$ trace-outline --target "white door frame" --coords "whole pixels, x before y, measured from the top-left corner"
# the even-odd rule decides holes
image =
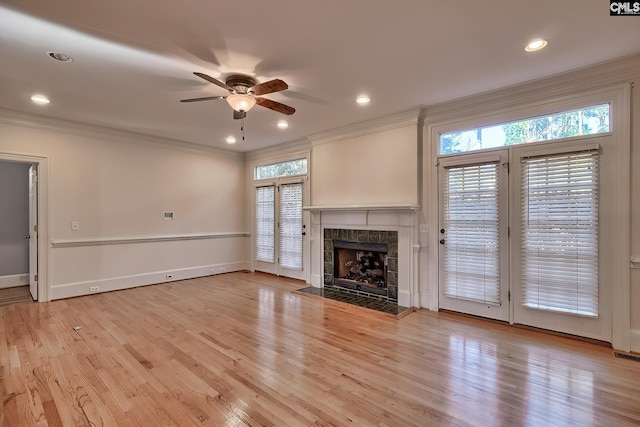
[[[37,155],[14,153],[0,152],[0,160],[7,161],[31,164],[37,165],[38,175],[38,248],[38,302],[46,302],[50,301],[49,283],[50,273],[50,267],[49,228],[50,223],[49,212],[49,157],[45,155]]]
[[[550,98],[543,93],[541,99],[532,98],[524,105],[517,99],[513,99],[513,105],[505,105],[503,98],[487,95],[487,102],[482,103],[482,110],[474,109],[475,104],[470,103],[468,111],[463,108],[457,108],[455,115],[444,113],[439,118],[429,117],[429,111],[425,118],[425,131],[428,147],[424,150],[425,180],[425,211],[429,230],[437,230],[439,209],[437,167],[439,135],[443,133],[500,123],[547,114],[554,111],[565,111],[586,106],[609,102],[611,107],[610,114],[611,119],[610,127],[615,149],[611,154],[615,159],[617,167],[612,179],[616,192],[613,200],[617,207],[617,226],[613,231],[613,240],[618,243],[612,249],[612,280],[615,284],[612,290],[612,347],[618,350],[630,351],[631,347],[630,256],[630,240],[631,154],[631,86],[627,83],[594,89],[583,88],[581,92]],[[427,277],[426,291],[428,309],[438,311],[438,251],[431,248],[438,248],[438,233],[430,231],[428,236]]]

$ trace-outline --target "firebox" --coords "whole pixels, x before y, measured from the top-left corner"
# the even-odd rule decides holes
[[[372,294],[384,296],[388,296],[387,284],[387,244],[351,242],[336,240],[333,242],[334,252],[334,286],[361,291]]]
[[[324,288],[341,291],[375,299],[398,303],[398,231],[324,228],[323,259],[324,266],[323,275]]]

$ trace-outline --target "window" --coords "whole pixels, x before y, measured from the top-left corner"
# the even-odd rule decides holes
[[[595,106],[543,116],[502,124],[461,131],[445,133],[440,135],[439,154],[450,154],[520,144],[551,140],[609,132],[609,103]]]
[[[522,305],[531,308],[596,317],[598,310],[598,150],[522,158],[521,191],[522,208],[521,221],[522,290],[523,296]]]
[[[275,221],[275,185],[260,187],[256,188],[256,237],[255,241],[256,249],[256,260],[273,263],[275,259],[274,239]]]
[[[457,166],[445,168],[444,199],[444,230],[446,230],[446,243],[444,247],[444,293],[447,297],[492,304],[500,304],[500,297],[499,196],[498,173],[499,163],[493,162],[474,165]]]
[[[301,159],[293,160],[269,165],[259,166],[255,168],[255,179],[258,180],[283,177],[287,177],[307,174],[307,161],[306,157]]]
[[[303,201],[303,183],[294,183],[292,184],[283,184],[280,188],[280,215],[279,220],[280,224],[280,257],[279,255],[280,266],[290,269],[302,270],[303,256],[303,217],[302,213]]]

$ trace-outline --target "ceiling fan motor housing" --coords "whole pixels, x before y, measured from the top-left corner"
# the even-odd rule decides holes
[[[232,87],[238,94],[249,94],[249,89],[257,84],[257,80],[250,76],[237,74],[239,75],[232,75],[228,77],[225,82],[228,86]]]

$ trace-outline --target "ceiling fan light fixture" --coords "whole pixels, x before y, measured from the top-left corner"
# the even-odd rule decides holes
[[[281,129],[285,129],[289,127],[289,126],[288,122],[284,120],[279,120],[277,124],[277,127]]]
[[[228,143],[226,144],[235,144],[236,142],[236,138],[233,136],[229,136],[224,140]]]
[[[256,103],[256,99],[252,96],[245,94],[231,94],[226,97],[227,102],[235,111],[242,112],[248,112]]]

